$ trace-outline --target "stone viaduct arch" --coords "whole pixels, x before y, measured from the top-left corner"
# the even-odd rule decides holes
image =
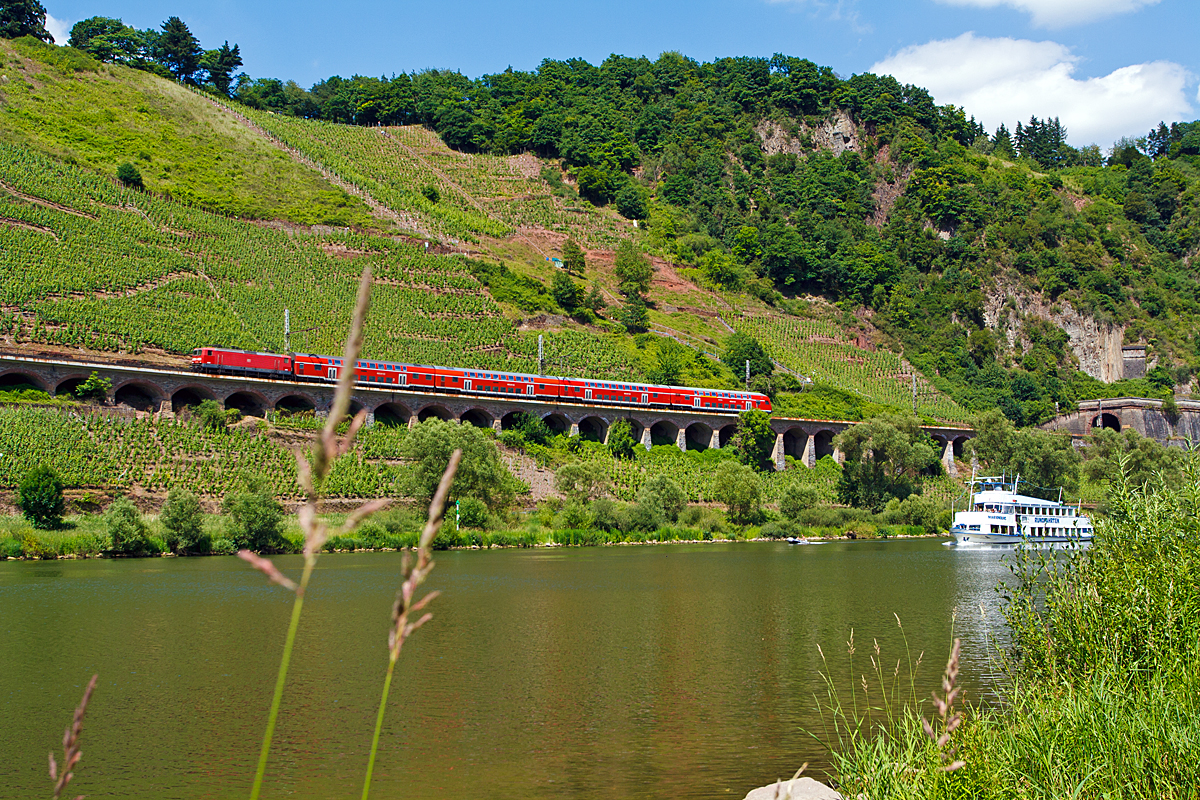
[[[356,388],[352,411],[366,410],[368,424],[409,426],[431,417],[494,429],[510,428],[517,413],[527,413],[543,420],[552,431],[606,443],[616,420],[628,420],[634,439],[645,447],[670,445],[686,451],[728,446],[736,428],[736,417],[690,410],[647,409],[598,404],[584,405],[551,403],[521,396],[475,397],[394,390],[365,385]],[[151,413],[171,415],[208,398],[248,415],[261,416],[271,409],[292,409],[324,416],[331,407],[335,387],[329,384],[201,374],[182,369],[118,366],[0,355],[0,386],[26,384],[51,392],[70,391],[94,372],[113,382],[109,401]],[[823,456],[839,457],[833,446],[834,437],[852,423],[833,421],[781,419],[770,420],[776,439],[773,456],[777,469],[785,469],[789,455],[795,463],[811,467]],[[944,450],[943,461],[954,472],[954,457],[962,457],[964,442],[975,434],[967,428],[926,428]],[[1128,424],[1124,416],[1106,406],[1104,410],[1115,414],[1123,428]],[[1195,406],[1196,420],[1200,423],[1200,403],[1178,404]],[[1194,437],[1200,441],[1200,424]]]

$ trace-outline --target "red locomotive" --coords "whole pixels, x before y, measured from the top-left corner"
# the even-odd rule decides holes
[[[555,401],[696,409],[708,412],[733,414],[754,408],[770,412],[771,399],[760,393],[631,383],[622,381],[566,378],[497,371],[416,365],[360,358],[356,366],[356,383],[378,389],[390,387],[483,396],[508,395]],[[344,358],[304,354],[285,355],[208,347],[192,351],[192,368],[199,371],[223,374],[310,381],[337,382]]]

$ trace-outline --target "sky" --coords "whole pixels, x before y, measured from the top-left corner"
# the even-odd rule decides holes
[[[583,58],[597,65],[610,54],[654,57],[674,50],[701,61],[728,56],[794,55],[831,67],[842,77],[870,71],[928,88],[938,103],[960,105],[992,131],[1003,121],[1011,130],[1018,120],[1059,117],[1075,146],[1098,144],[1106,150],[1120,136],[1142,136],[1160,121],[1189,121],[1200,117],[1200,3],[1196,0],[689,0],[441,0],[437,2],[349,0],[333,3],[304,0],[177,0],[167,3],[138,0],[44,0],[50,32],[63,44],[74,22],[94,15],[116,17],[137,28],[157,27],[170,15],[180,16],[207,49],[237,42],[249,76],[291,79],[306,87],[333,74],[386,76],[429,68],[451,68],[472,77],[512,69],[531,70],[543,59]]]

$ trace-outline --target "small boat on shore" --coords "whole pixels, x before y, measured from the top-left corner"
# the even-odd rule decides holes
[[[970,488],[971,498],[969,509],[955,512],[950,533],[958,545],[1005,544],[1045,545],[1089,543],[1093,537],[1093,527],[1090,518],[1080,513],[1080,507],[1063,504],[1061,500],[1053,501],[1019,493],[1020,476],[1011,482],[1003,477],[973,477]]]

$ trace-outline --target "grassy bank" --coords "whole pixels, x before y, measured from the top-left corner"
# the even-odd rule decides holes
[[[1194,798],[1200,795],[1200,554],[1200,467],[1193,455],[1183,491],[1116,485],[1110,497],[1110,518],[1099,523],[1092,548],[1057,558],[1019,552],[1012,561],[1014,579],[1005,590],[1005,614],[1015,644],[1004,660],[1009,681],[1000,704],[990,708],[964,707],[960,723],[952,706],[943,715],[937,706],[897,712],[896,722],[871,729],[862,710],[840,705],[835,695],[829,704],[827,740],[833,747],[841,791],[848,797],[883,798]],[[953,696],[956,669],[948,669],[943,699]]]

